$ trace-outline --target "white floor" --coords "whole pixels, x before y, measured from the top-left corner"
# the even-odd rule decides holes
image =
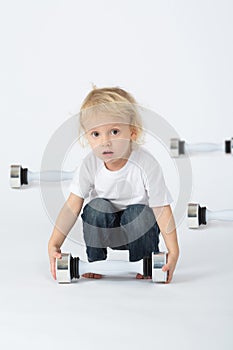
[[[230,350],[233,346],[232,323],[233,311],[232,294],[233,296],[232,246],[233,242],[232,223],[211,222],[207,227],[197,230],[189,230],[185,221],[178,230],[181,254],[172,283],[168,285],[155,284],[150,281],[137,281],[133,275],[113,277],[107,276],[101,280],[91,280],[81,279],[68,285],[59,285],[50,276],[47,252],[47,244],[52,228],[48,218],[43,210],[38,187],[21,190],[11,190],[6,178],[2,190],[5,203],[1,209],[1,274],[0,323],[1,332],[0,343],[1,349],[42,349],[56,349],[69,348],[86,349],[129,349],[156,348],[160,346],[164,349],[219,349]],[[74,243],[68,239],[61,250],[76,256],[84,252]],[[126,252],[111,252],[109,258],[126,259]]]
[[[0,350],[7,350],[71,350],[103,350],[107,349],[134,350],[154,349],[171,350],[233,350],[233,223],[213,222],[200,230],[189,230],[185,221],[178,228],[180,258],[171,285],[158,285],[146,280],[136,280],[134,275],[113,277],[107,276],[101,280],[79,280],[68,285],[60,285],[51,278],[46,245],[52,232],[52,224],[43,207],[39,187],[13,191],[9,186],[9,164],[20,164],[32,170],[39,170],[44,152],[53,135],[70,117],[78,112],[82,102],[94,83],[97,87],[120,86],[133,94],[138,103],[160,114],[187,143],[208,142],[219,143],[232,137],[233,85],[232,63],[233,3],[229,0],[205,1],[201,0],[151,1],[120,0],[116,1],[56,1],[0,1],[0,27],[1,45],[0,68],[0,113],[1,117],[0,144]],[[192,157],[193,179],[192,200],[212,210],[233,209],[233,155],[214,154]],[[84,256],[83,248],[68,239],[62,248],[63,252],[71,252],[73,256]],[[168,169],[166,160],[163,156],[163,163],[173,194],[177,189],[177,180]],[[73,170],[81,158],[75,155],[68,167],[66,163],[70,148],[63,160],[64,169]],[[109,259],[127,259],[125,252],[111,252]],[[60,142],[57,141],[51,161],[58,158]],[[156,132],[165,125],[156,123]],[[71,139],[64,128],[65,140]]]

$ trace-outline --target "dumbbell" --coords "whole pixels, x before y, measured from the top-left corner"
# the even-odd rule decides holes
[[[167,263],[167,252],[161,252],[159,253],[152,253],[151,257],[147,257],[143,258],[143,263],[141,260],[136,262],[119,261],[113,260],[91,262],[86,262],[82,261],[79,257],[74,257],[69,253],[61,253],[62,257],[60,259],[56,259],[56,274],[58,283],[71,283],[71,279],[78,279],[83,274],[91,271],[92,273],[115,275],[127,274],[130,272],[143,274],[145,276],[152,276],[152,281],[158,283],[167,281],[167,272],[162,271],[162,267]]]
[[[200,207],[200,205],[195,203],[189,203],[188,206],[188,224],[189,228],[197,228],[201,225],[206,225],[209,221],[213,220],[226,221],[232,221],[233,223],[233,210],[209,211],[206,207]]]
[[[72,179],[74,175],[74,171],[54,171],[34,172],[29,171],[27,168],[22,168],[22,166],[20,165],[11,165],[10,174],[10,184],[11,188],[19,188],[23,186],[21,185],[27,185],[32,183],[33,182],[57,182],[62,181],[73,180]]]
[[[222,151],[228,154],[233,154],[233,138],[230,139],[232,140],[226,140],[223,144],[207,143],[188,144],[184,141],[181,140],[177,138],[172,138],[170,141],[170,152],[172,157],[178,157],[182,155],[193,153],[198,153],[211,152]]]

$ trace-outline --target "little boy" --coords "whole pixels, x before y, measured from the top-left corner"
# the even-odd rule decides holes
[[[55,258],[61,258],[61,247],[66,237],[76,221],[82,209],[83,230],[87,256],[89,262],[107,259],[107,247],[118,250],[129,250],[129,261],[138,261],[154,252],[159,252],[159,235],[161,231],[168,251],[168,260],[162,271],[168,271],[168,283],[171,281],[179,255],[179,250],[174,220],[170,205],[172,199],[166,186],[160,166],[152,154],[139,144],[143,133],[142,124],[135,100],[132,95],[120,88],[95,88],[88,94],[83,103],[80,112],[80,119],[79,136],[87,141],[92,150],[78,167],[70,187],[70,194],[58,216],[48,247],[52,275],[56,280],[55,265]],[[82,276],[89,278],[101,278],[101,274],[94,274],[90,272]],[[143,275],[137,274],[136,278],[142,279]],[[89,202],[83,207],[85,198]]]

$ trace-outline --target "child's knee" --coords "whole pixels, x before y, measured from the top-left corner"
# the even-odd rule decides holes
[[[148,207],[150,206],[139,204],[134,204],[136,205],[131,205],[126,208],[123,214],[121,219],[121,223],[124,225],[133,221],[141,223],[145,223],[145,222],[149,223],[153,226],[156,222],[156,221],[152,208]]]
[[[117,213],[114,210],[114,208],[112,204],[109,200],[102,198],[96,198],[92,200],[84,207],[83,212],[81,216],[86,226],[88,224],[95,227],[103,227],[101,228],[114,227],[119,226],[118,220],[119,221]]]

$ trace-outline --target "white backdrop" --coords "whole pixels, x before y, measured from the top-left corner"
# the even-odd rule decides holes
[[[39,186],[17,190],[9,189],[9,169],[11,164],[20,164],[33,170],[39,170],[45,148],[53,134],[67,119],[77,112],[92,83],[98,87],[119,86],[131,92],[140,104],[160,115],[175,128],[181,138],[189,142],[222,142],[233,137],[233,35],[233,4],[231,0],[214,1],[202,0],[152,1],[124,0],[113,1],[43,0],[39,2],[26,0],[18,1],[0,1],[0,29],[1,47],[0,64],[1,126],[0,130],[1,174],[0,190],[1,196],[1,249],[0,346],[5,349],[12,349],[17,346],[27,349],[75,347],[86,350],[103,348],[140,349],[145,346],[181,349],[233,349],[232,326],[232,264],[233,224],[214,222],[199,230],[188,230],[186,221],[179,226],[178,232],[181,254],[172,283],[168,285],[156,285],[146,281],[135,281],[134,276],[122,277],[106,277],[100,281],[81,280],[68,286],[58,285],[50,276],[47,252],[47,245],[53,226],[41,200]],[[233,209],[233,156],[219,153],[192,157],[192,195],[190,200],[212,209]],[[162,161],[169,188],[176,195],[176,181],[166,162]],[[84,253],[70,240],[66,240],[63,251],[70,251],[75,255]],[[77,164],[74,158],[68,157],[63,166],[72,171]],[[110,252],[110,257],[128,259],[124,253]]]

